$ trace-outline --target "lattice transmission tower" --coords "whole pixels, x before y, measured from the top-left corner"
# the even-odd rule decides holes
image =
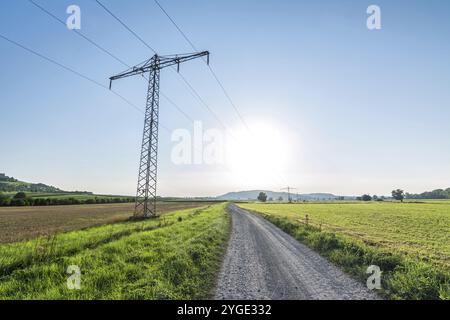
[[[146,218],[154,217],[157,215],[156,208],[157,165],[158,155],[158,139],[159,105],[160,71],[164,68],[176,65],[179,72],[180,63],[206,56],[209,65],[209,51],[195,53],[179,55],[161,56],[155,55],[146,61],[110,78],[110,89],[112,81],[136,75],[142,75],[148,73],[148,89],[146,102],[144,126],[141,150],[134,216],[137,218],[141,217]]]
[[[283,190],[287,190],[288,194],[288,202],[290,203],[292,202],[291,191],[291,190],[295,190],[297,188],[295,188],[288,186],[285,188],[280,189]],[[298,194],[297,197],[298,199]]]

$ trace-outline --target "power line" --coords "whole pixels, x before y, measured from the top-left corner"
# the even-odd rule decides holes
[[[111,57],[120,63],[126,66],[130,67],[129,65],[106,49],[99,45],[95,42],[74,28],[72,31],[73,31],[78,35],[86,40],[103,52]],[[32,0],[28,0],[29,2],[42,11],[51,17],[65,26],[67,24],[62,20],[60,19],[52,13],[34,1]]]
[[[93,79],[59,62],[36,51],[28,47],[1,34],[0,33],[0,38],[1,38],[10,43],[36,56],[69,72],[76,75],[81,78],[90,82],[112,93],[116,96],[141,113],[144,111],[141,109],[126,98],[120,94],[113,90],[109,90],[108,87]],[[172,131],[165,126],[161,124],[161,127],[170,132]]]
[[[17,42],[1,34],[0,33],[0,38],[1,38],[21,48],[30,53],[43,59],[80,77],[112,93],[133,108],[139,112],[144,114],[144,111],[126,98],[117,92],[113,90],[109,90],[108,87],[93,79],[71,68],[60,63],[55,60],[44,55]],[[164,125],[160,123],[161,127],[165,130],[170,133],[173,131]]]
[[[201,103],[214,117],[222,126],[225,130],[227,127],[224,123],[210,107],[184,76],[179,73],[178,74],[187,87],[190,89],[193,94]],[[154,49],[124,22],[119,18],[110,10],[103,4],[99,0],[95,0],[102,8],[123,26],[127,30],[132,34],[142,43],[154,53],[157,54],[156,50]],[[232,105],[237,113],[240,119],[243,123],[248,131],[250,131],[248,126],[244,119],[233,102],[230,96],[218,78],[213,69],[210,67],[208,68],[224,92],[225,95]],[[187,41],[193,46],[194,51],[198,51],[192,43],[191,41]],[[230,135],[237,141],[240,141],[233,135],[230,131]],[[177,28],[182,32],[178,25]],[[177,24],[171,19],[175,25]],[[186,38],[188,39],[186,35],[183,33]],[[284,180],[283,178],[279,180]],[[175,69],[171,69],[175,71]]]
[[[100,6],[116,20],[126,29],[155,54],[157,54],[156,50],[152,47],[146,42],[135,32],[129,27],[117,16],[110,10],[98,0],[95,0]],[[189,82],[182,74],[178,73],[178,74],[186,85],[188,86],[193,94],[207,109],[222,126],[225,128],[227,127],[225,125],[216,114],[204,100]],[[190,120],[193,124],[194,120],[166,95],[160,90],[160,94],[182,114],[189,120]],[[148,80],[144,75],[142,76]],[[132,68],[126,64],[129,68]]]
[[[132,34],[142,43],[154,53],[157,54],[156,50],[152,47],[145,41],[122,20],[98,0],[95,0],[102,8],[122,25],[127,30]],[[227,127],[223,122],[211,108],[194,88],[189,82],[182,74],[178,73],[182,80],[191,91],[193,94],[201,103],[213,116],[225,129]],[[199,50],[194,50],[197,51]]]
[[[186,112],[185,112],[172,100],[166,95],[161,91],[160,90],[160,95],[162,96],[171,104],[187,119],[191,122],[194,123],[193,117],[192,119]]]
[[[36,51],[32,49],[1,34],[0,33],[0,38],[1,38],[10,43],[44,60],[65,70],[71,73],[104,89],[113,94],[125,102],[131,107],[137,111],[143,114],[144,111],[120,94],[99,82],[59,62]],[[164,98],[165,98],[179,110],[183,114],[190,120],[194,122],[189,116],[170,99],[165,95],[161,93]],[[173,131],[163,124],[159,122],[160,127],[170,134]],[[195,146],[194,145],[194,149],[197,150]]]
[[[238,116],[243,123],[246,128],[249,129],[249,128],[245,120],[239,111],[237,107],[234,103],[227,91],[221,82],[212,68],[210,64],[208,67],[208,68],[219,85],[230,103],[232,105]]]
[[[288,186],[284,188],[281,188],[281,190],[287,190],[288,194],[288,202],[291,203],[292,201],[291,194],[291,190],[295,190],[296,188]],[[297,197],[298,199],[298,195],[297,193]]]
[[[108,50],[76,29],[72,30],[78,35],[93,45],[98,49],[114,59],[123,65],[131,69],[132,67],[127,63],[113,54]],[[201,97],[198,93],[188,81],[185,77],[180,74],[180,76],[185,84],[187,85],[197,98],[213,115],[220,123],[224,126],[220,119],[212,110],[209,106]],[[28,0],[29,2],[49,16],[63,25],[66,26],[65,22],[39,4],[32,0]],[[149,48],[153,51],[157,52],[149,45],[132,30],[125,25],[122,21],[100,2],[97,1],[103,8],[123,25],[131,32],[142,42]],[[171,99],[165,94],[161,90],[160,94],[188,120],[193,123],[195,121],[185,112]],[[144,75],[141,76],[148,81],[148,78]],[[100,85],[104,88],[106,87],[99,83],[95,84]],[[142,113],[144,112],[141,109],[137,109]],[[111,91],[115,94],[117,92]]]
[[[193,93],[196,98],[200,101],[221,125],[225,130],[227,128],[225,124],[223,122],[218,116],[210,107],[204,100],[200,95],[187,80],[182,74],[179,74],[182,80],[190,89]]]
[[[171,17],[167,12],[161,5],[157,0],[154,0],[157,5],[167,17],[172,23],[184,38],[190,45],[194,50],[194,51],[198,51],[195,46],[186,35],[182,30]]]
[[[95,0],[99,5],[115,19],[125,28],[137,38],[142,43],[156,54],[157,53],[155,49],[154,49],[146,42],[136,33],[130,28],[119,18],[113,13],[104,5],[98,0]]]
[[[144,114],[144,111],[120,94],[106,86],[95,80],[59,62],[40,53],[1,34],[0,33],[0,38],[1,38],[10,43],[44,60],[80,77],[112,93],[119,98],[125,102],[131,107],[142,114]],[[191,118],[181,109],[169,98],[165,95],[161,93],[161,95],[165,98],[179,110],[183,114],[191,121],[193,122],[195,121]],[[173,131],[159,121],[159,124],[163,130],[164,130],[168,133],[172,133]],[[197,150],[196,146],[192,147]]]
[[[114,59],[126,67],[131,68],[131,66],[121,59],[116,56],[99,44],[76,29],[72,29],[76,34],[84,39],[101,51]],[[27,0],[32,4],[52,18],[60,23],[65,26],[66,26],[65,22],[59,18],[39,4],[32,0]],[[179,106],[166,95],[161,91],[161,95],[173,106],[183,115],[190,121],[194,122]],[[142,77],[148,81],[148,78],[144,75]],[[143,113],[142,109],[139,111]]]
[[[237,107],[233,101],[230,95],[209,63],[208,68],[212,75],[215,80],[223,92],[229,102],[235,111],[237,115],[247,130],[247,131],[251,132],[249,127],[247,123]],[[179,32],[182,36],[189,44],[194,51],[198,51],[196,47],[186,34],[185,34],[181,28],[169,14],[159,2],[158,0],[153,0],[156,4],[171,22]],[[198,99],[204,104],[205,104],[202,98]],[[285,179],[279,177],[282,181]],[[194,91],[195,94],[195,90]],[[217,116],[216,117],[217,120]]]
[[[231,98],[231,97],[220,80],[215,72],[212,68],[210,64],[208,64],[208,68],[221,89],[228,100],[234,109],[240,119],[244,125],[247,129],[249,128],[245,120]],[[193,43],[187,36],[174,20],[157,0],[153,0],[161,10],[167,17],[172,23],[182,36],[189,44],[193,49],[194,51],[198,51],[196,47]]]

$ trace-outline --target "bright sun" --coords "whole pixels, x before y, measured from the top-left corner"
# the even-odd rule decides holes
[[[280,184],[280,173],[285,166],[288,156],[288,151],[286,138],[282,135],[281,131],[276,129],[273,125],[266,123],[257,123],[259,124],[250,125],[248,129],[242,129],[233,131],[233,139],[228,139],[226,153],[227,164],[232,173],[248,186],[262,187],[274,184]]]

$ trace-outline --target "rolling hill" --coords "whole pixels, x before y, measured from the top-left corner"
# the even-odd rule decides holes
[[[250,190],[248,191],[230,192],[216,197],[216,199],[221,200],[230,200],[234,201],[239,200],[256,200],[260,192],[266,192],[268,199],[273,198],[271,199],[276,200],[280,197],[282,197],[284,201],[288,199],[288,192],[277,192],[265,190]],[[327,193],[310,193],[308,194],[299,194],[298,199],[302,201],[305,200],[334,200],[340,197],[333,194]],[[296,201],[297,198],[297,194],[291,193],[291,198]]]
[[[3,173],[0,173],[0,192],[37,192],[52,193],[65,192],[58,188],[41,183],[31,183],[18,180],[12,177],[10,177]]]

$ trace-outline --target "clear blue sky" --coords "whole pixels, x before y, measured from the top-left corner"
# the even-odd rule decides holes
[[[269,127],[278,132],[282,142],[274,157],[270,144],[264,151],[279,171],[266,179],[256,179],[255,173],[246,178],[234,166],[196,165],[176,165],[171,162],[171,133],[161,129],[159,164],[159,191],[161,195],[215,195],[229,191],[260,188],[276,190],[287,184],[298,187],[300,192],[332,192],[338,194],[387,194],[397,186],[413,193],[450,186],[450,1],[285,1],[238,0],[216,1],[205,0],[179,1],[159,0],[198,48],[211,50],[211,64],[246,120],[252,125]],[[89,190],[99,193],[134,194],[143,119],[143,115],[109,92],[0,39],[1,64],[0,81],[0,171],[23,180],[48,183],[69,190]],[[0,3],[0,33],[108,85],[108,77],[123,70],[123,66],[24,0],[5,0]],[[61,1],[34,0],[63,20],[67,18],[66,9],[71,3],[81,6],[82,19],[81,32],[130,64],[135,64],[151,56],[152,52],[133,37],[92,0]],[[183,53],[193,51],[153,1],[102,1],[161,54]],[[202,61],[194,61],[182,66],[182,73],[229,128],[238,128],[243,125]],[[194,119],[203,121],[204,128],[222,128],[171,70],[163,70],[161,89]],[[143,107],[146,90],[146,81],[136,78],[123,80],[114,84],[114,89],[138,106]],[[192,129],[192,124],[161,97],[161,123],[172,130],[178,128]],[[372,4],[380,5],[382,14],[382,30],[370,31],[366,28],[366,8]]]

